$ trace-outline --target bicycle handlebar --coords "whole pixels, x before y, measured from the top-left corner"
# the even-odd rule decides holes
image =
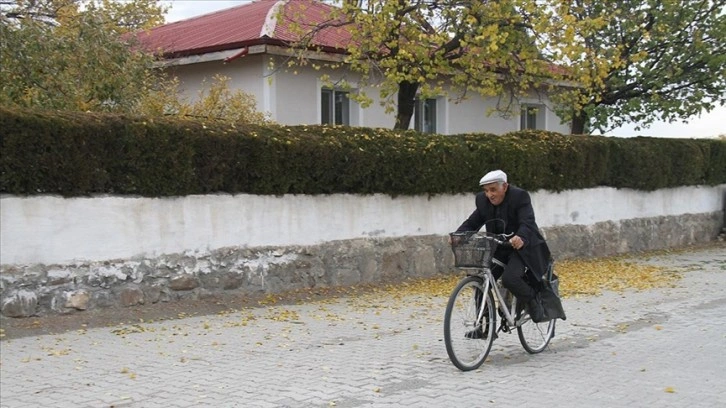
[[[509,234],[499,234],[493,237],[490,238],[495,241],[498,245],[506,247],[512,247],[512,243],[508,239],[514,236],[514,232]]]
[[[501,246],[507,247],[511,247],[512,245],[509,239],[514,236],[514,233],[504,234],[506,233],[499,234],[495,234],[484,232],[469,232],[472,236],[477,235],[485,239],[492,241]],[[453,233],[450,235],[457,234],[458,233]]]

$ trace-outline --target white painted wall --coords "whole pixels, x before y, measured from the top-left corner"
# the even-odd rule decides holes
[[[265,99],[264,87],[266,78],[264,61],[262,55],[252,55],[243,57],[247,59],[244,64],[235,64],[236,60],[230,63],[226,64],[221,61],[213,61],[188,65],[180,65],[169,68],[169,73],[180,79],[180,89],[185,97],[194,100],[198,99],[200,91],[204,89],[203,81],[211,82],[215,75],[227,76],[230,80],[229,85],[231,89],[239,89],[254,96],[258,104],[258,111],[265,113],[269,112],[264,103]]]
[[[283,69],[275,73],[276,111],[276,116],[273,120],[283,125],[320,124],[320,88],[318,84],[319,73],[304,67]],[[283,59],[277,57],[275,65],[285,64]]]
[[[548,107],[546,112],[547,130],[564,134],[571,134],[571,127],[570,123],[562,123],[562,119],[558,116]]]
[[[519,118],[515,117],[507,119],[498,114],[491,113],[496,106],[496,100],[490,98],[484,99],[479,95],[471,95],[469,99],[459,102],[452,100],[445,101],[449,106],[449,117],[447,134],[458,134],[470,132],[500,134],[518,130],[519,122]]]
[[[0,264],[67,263],[131,258],[183,252],[202,252],[230,246],[264,246],[307,245],[333,240],[367,237],[390,237],[445,234],[455,229],[474,209],[474,195],[401,197],[393,198],[381,195],[361,196],[350,195],[300,196],[206,195],[171,198],[143,198],[123,197],[65,198],[45,196],[23,198],[11,196],[0,197]],[[709,213],[723,210],[726,185],[714,187],[685,187],[647,192],[601,188],[556,193],[543,191],[531,194],[540,227],[574,224],[589,225],[602,221],[685,214]]]
[[[282,69],[276,73],[275,77],[277,96],[277,111],[276,122],[287,125],[312,124],[320,124],[321,114],[321,88],[330,87],[329,83],[322,81],[323,75],[327,75],[331,83],[335,84],[345,81],[353,87],[352,93],[357,87],[359,75],[341,70],[334,70],[323,66],[319,71],[304,67]],[[350,126],[380,127],[392,128],[395,118],[394,114],[386,114],[384,109],[377,102],[365,109],[351,99],[350,104]],[[366,88],[364,90],[368,96],[377,96],[377,90]],[[285,60],[277,57],[275,64],[284,64]]]

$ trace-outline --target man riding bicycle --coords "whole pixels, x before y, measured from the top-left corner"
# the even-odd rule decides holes
[[[501,276],[503,286],[526,304],[528,313],[534,322],[540,322],[546,319],[543,307],[536,297],[541,284],[541,280],[551,260],[550,251],[535,221],[535,217],[529,193],[522,189],[508,184],[506,173],[500,170],[494,170],[482,177],[479,183],[483,191],[477,194],[475,200],[476,208],[466,221],[462,223],[456,232],[477,231],[486,224],[488,232],[497,233],[514,234],[509,240],[511,247],[499,246],[494,254],[492,261],[495,265],[491,270],[496,280]]]

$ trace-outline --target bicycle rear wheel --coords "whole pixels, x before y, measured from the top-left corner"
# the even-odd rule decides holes
[[[528,353],[533,354],[542,352],[547,346],[554,334],[555,326],[555,319],[538,323],[532,321],[524,306],[524,303],[517,300],[517,307],[516,320],[518,323],[517,328],[518,336],[523,347]]]
[[[474,370],[482,365],[488,355],[492,345],[496,328],[496,316],[492,294],[488,292],[484,296],[483,287],[483,278],[471,276],[462,279],[450,296],[445,312],[444,327],[444,336],[447,353],[453,364],[462,371]],[[484,308],[482,319],[478,319],[480,308]]]

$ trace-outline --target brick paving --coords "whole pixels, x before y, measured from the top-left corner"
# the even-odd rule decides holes
[[[449,362],[443,342],[442,323],[446,299],[415,296],[394,299],[365,295],[302,304],[259,307],[221,314],[67,332],[62,334],[14,338],[0,342],[0,408],[45,407],[478,407],[546,406],[569,407],[726,407],[726,249],[724,245],[638,259],[679,268],[684,276],[672,287],[563,300],[569,320],[557,322],[557,335],[544,353],[530,356],[523,350],[515,334],[499,334],[487,362],[478,370],[462,373]]]

